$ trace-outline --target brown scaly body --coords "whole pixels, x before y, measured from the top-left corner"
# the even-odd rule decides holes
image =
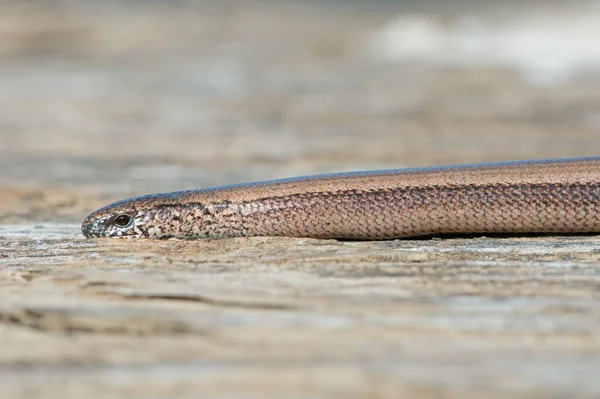
[[[445,234],[524,233],[573,233],[600,232],[600,157],[535,161],[365,172],[314,176],[209,189],[150,195],[119,201],[93,213],[81,224],[85,237],[133,236],[138,237],[221,238],[243,236],[278,236],[353,239],[387,239]]]

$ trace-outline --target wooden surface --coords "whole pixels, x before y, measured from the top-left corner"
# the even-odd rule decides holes
[[[169,7],[142,3],[126,8],[115,3],[56,3],[60,6],[0,4],[0,19],[14,27],[0,43],[0,125],[0,393],[2,398],[211,398],[417,398],[543,398],[600,397],[600,242],[597,236],[477,237],[371,242],[264,238],[203,241],[85,240],[78,227],[85,214],[108,202],[132,195],[325,172],[469,162],[595,155],[600,147],[600,81],[591,76],[556,86],[532,86],[510,71],[492,68],[468,70],[379,63],[368,59],[363,44],[390,17],[401,11],[399,5],[335,7],[265,3],[201,2]]]

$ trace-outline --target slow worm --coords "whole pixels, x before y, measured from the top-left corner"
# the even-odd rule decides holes
[[[86,237],[217,238],[248,236],[281,236],[372,240],[422,236],[464,234],[490,234],[573,233],[600,232],[600,157],[531,161],[362,172],[312,176],[197,190],[149,195],[119,201],[91,213],[82,224],[82,232]]]

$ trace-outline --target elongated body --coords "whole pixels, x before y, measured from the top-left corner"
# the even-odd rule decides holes
[[[82,232],[87,237],[135,236],[140,237],[219,238],[243,236],[279,236],[375,240],[446,234],[523,233],[569,233],[600,232],[600,157],[565,159],[362,172],[312,176],[207,189],[150,195],[119,201],[92,213],[82,224]]]

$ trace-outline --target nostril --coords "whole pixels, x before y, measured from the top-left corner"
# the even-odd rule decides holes
[[[88,231],[88,224],[84,223],[82,223],[81,230],[82,234],[87,238],[91,238]]]
[[[95,237],[94,231],[93,224],[92,222],[88,220],[84,220],[84,221],[81,226],[81,230],[83,235],[87,238],[91,238]]]

